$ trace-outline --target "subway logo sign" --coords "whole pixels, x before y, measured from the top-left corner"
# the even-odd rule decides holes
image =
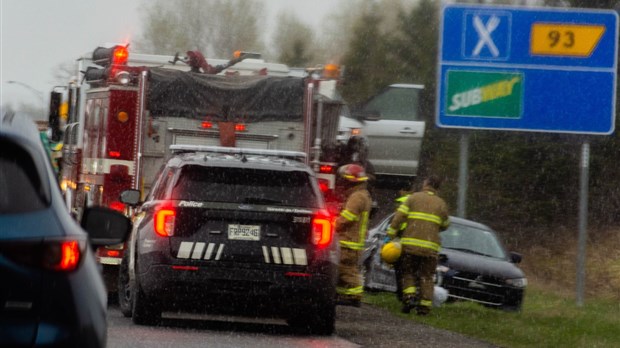
[[[447,72],[445,107],[445,114],[449,116],[462,116],[504,118],[521,118],[523,110],[523,83],[524,75],[520,73],[488,72],[474,71],[453,70]]]

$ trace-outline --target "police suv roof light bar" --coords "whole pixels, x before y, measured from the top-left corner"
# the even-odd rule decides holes
[[[252,155],[257,155],[269,157],[274,157],[291,159],[299,161],[306,161],[307,153],[296,151],[274,150],[260,149],[227,147],[215,146],[193,145],[178,145],[171,145],[170,149],[172,153],[197,152],[201,152],[225,154]]]

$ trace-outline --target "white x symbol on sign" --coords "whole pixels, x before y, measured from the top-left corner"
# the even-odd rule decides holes
[[[486,27],[482,22],[481,18],[479,16],[475,16],[473,20],[473,24],[477,33],[478,33],[479,39],[472,53],[473,56],[478,56],[485,45],[487,46],[491,53],[495,57],[499,57],[499,51],[493,41],[491,37],[491,33],[499,26],[500,20],[497,16],[493,15],[486,24]]]

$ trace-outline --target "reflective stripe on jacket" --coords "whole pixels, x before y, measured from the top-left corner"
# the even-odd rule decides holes
[[[368,226],[369,212],[371,208],[371,199],[365,183],[353,186],[348,192],[347,199],[343,208],[339,216],[336,220],[335,226],[336,232],[339,236],[341,247],[357,250],[364,250],[366,235]]]
[[[449,224],[448,211],[447,205],[444,200],[438,197],[435,190],[425,186],[422,191],[411,194],[403,204],[399,206],[387,232],[389,236],[393,238],[402,224],[406,222],[407,226],[401,235],[401,242],[404,252],[422,256],[429,256],[436,255],[440,248],[440,243],[439,232],[445,229]]]

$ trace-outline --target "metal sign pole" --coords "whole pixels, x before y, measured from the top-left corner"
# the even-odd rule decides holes
[[[462,132],[460,140],[460,151],[459,168],[458,191],[457,214],[458,217],[465,218],[466,216],[466,197],[467,193],[468,173],[469,142],[469,132]]]
[[[589,167],[590,145],[586,140],[582,145],[580,168],[580,188],[578,224],[579,224],[578,246],[577,265],[576,294],[576,303],[578,307],[583,306],[584,302],[585,274],[586,252],[587,230],[588,195]]]

